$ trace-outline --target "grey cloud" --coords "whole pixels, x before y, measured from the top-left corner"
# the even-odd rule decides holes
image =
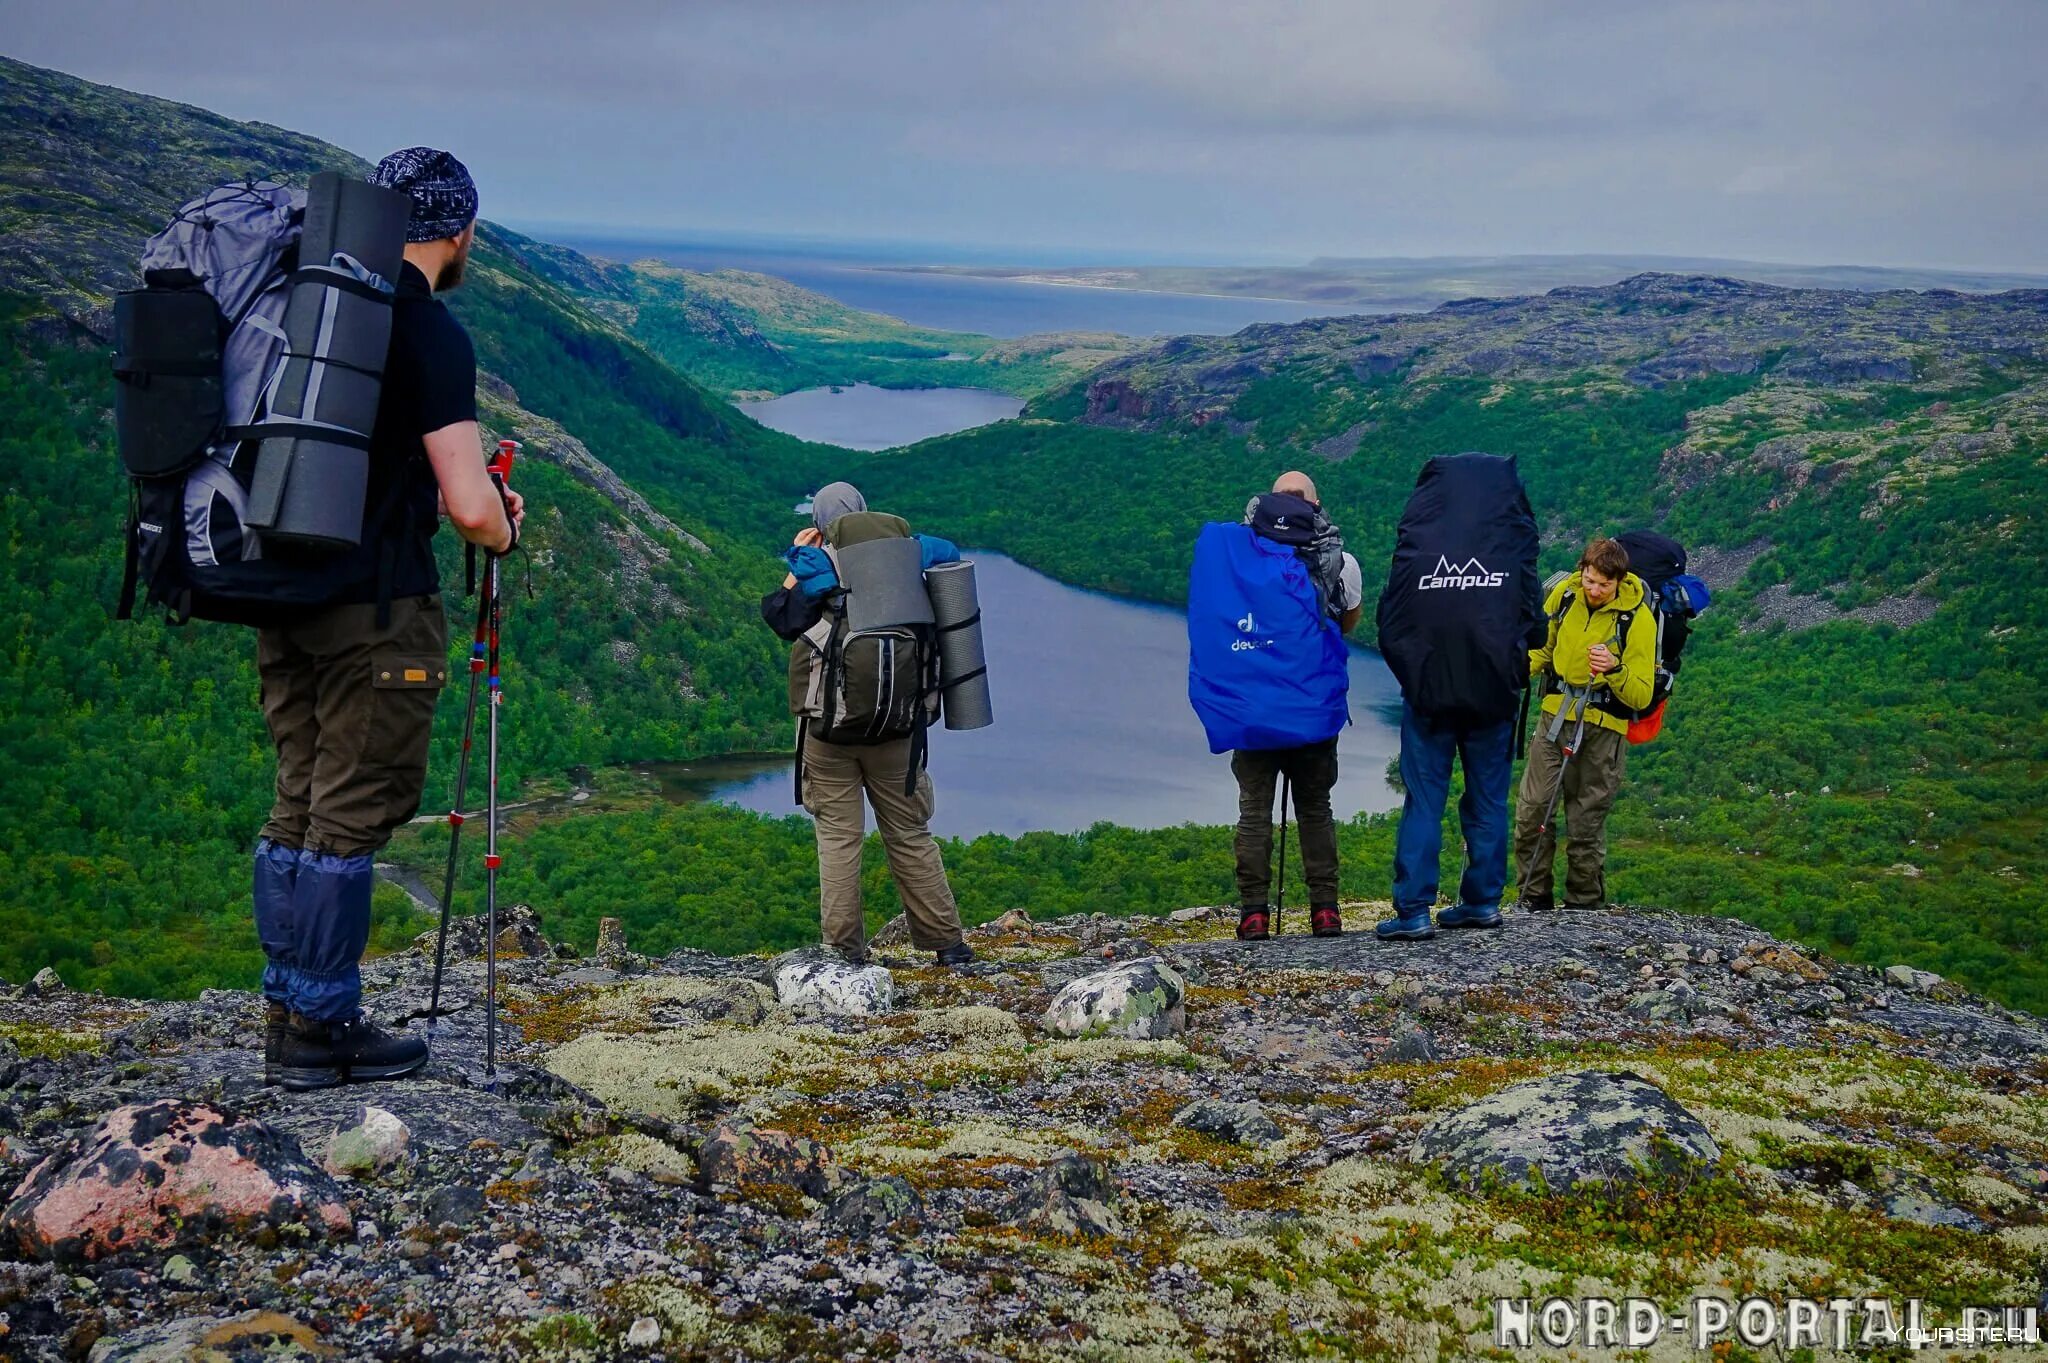
[[[1601,249],[2029,267],[2043,264],[2038,228],[2048,189],[2038,138],[2048,123],[2048,6],[2025,0],[1935,6],[1906,0],[1764,0],[1394,3],[1389,0],[1047,0],[1026,5],[917,0],[854,4],[721,0],[690,4],[361,0],[309,50],[270,0],[189,0],[167,28],[149,0],[0,1],[0,44],[13,56],[326,136],[369,156],[406,141],[445,140],[484,180],[487,213],[638,226],[1016,240],[1122,250],[1328,254]]]

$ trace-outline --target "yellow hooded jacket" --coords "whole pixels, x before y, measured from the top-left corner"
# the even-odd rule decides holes
[[[1656,657],[1655,621],[1647,605],[1645,584],[1634,573],[1626,574],[1611,600],[1596,611],[1587,606],[1580,572],[1574,572],[1550,592],[1543,608],[1550,619],[1546,646],[1529,651],[1532,678],[1550,670],[1565,685],[1583,688],[1593,681],[1587,651],[1596,644],[1605,644],[1620,657],[1620,666],[1600,679],[1606,691],[1625,708],[1639,709],[1649,704],[1654,688]],[[1626,734],[1628,719],[1588,706],[1584,714],[1589,724]],[[1625,649],[1616,646],[1621,615],[1634,610]],[[1543,714],[1555,715],[1564,698],[1559,693],[1543,698]],[[1567,593],[1573,597],[1570,607],[1560,615],[1559,607]]]

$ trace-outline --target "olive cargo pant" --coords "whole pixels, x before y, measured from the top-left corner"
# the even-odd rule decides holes
[[[1236,876],[1241,906],[1268,903],[1272,877],[1274,795],[1279,778],[1284,775],[1290,783],[1290,797],[1297,820],[1303,873],[1312,906],[1337,904],[1339,865],[1330,793],[1338,777],[1337,741],[1333,738],[1323,743],[1273,750],[1235,750],[1230,765],[1239,785],[1240,813],[1235,840]]]
[[[1565,902],[1579,908],[1605,904],[1604,870],[1607,817],[1623,783],[1628,745],[1625,734],[1587,724],[1581,746],[1564,769],[1559,813],[1547,829],[1542,827],[1544,813],[1557,789],[1564,750],[1540,729],[1530,741],[1516,808],[1515,845],[1519,899],[1540,904],[1552,902],[1558,822],[1561,818],[1566,837],[1567,868]]]
[[[359,964],[369,933],[374,854],[417,810],[423,793],[435,704],[447,677],[446,623],[439,595],[394,600],[388,626],[378,627],[374,604],[318,608],[290,625],[259,630],[257,646],[262,708],[277,752],[275,803],[256,847],[254,901],[257,929],[267,957],[265,995],[317,1021],[347,1021],[356,1015],[360,998]]]
[[[910,736],[879,745],[832,744],[806,733],[801,754],[803,803],[814,819],[820,868],[822,937],[826,943],[855,956],[865,950],[866,937],[861,898],[861,863],[864,835],[863,793],[873,808],[891,874],[903,903],[913,944],[921,950],[942,950],[963,940],[958,911],[929,822],[935,806],[929,774],[919,771],[913,796],[904,794],[912,743]]]

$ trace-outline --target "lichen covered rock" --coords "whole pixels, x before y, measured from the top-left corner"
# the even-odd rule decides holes
[[[846,1175],[827,1148],[811,1140],[737,1120],[718,1124],[704,1139],[697,1154],[703,1185],[712,1189],[743,1190],[752,1185],[781,1185],[821,1200],[829,1197],[846,1182]]]
[[[1005,1219],[1015,1225],[1061,1235],[1099,1236],[1120,1233],[1122,1226],[1115,1210],[1119,1190],[1103,1162],[1069,1152],[1038,1172],[1006,1205]]]
[[[376,1106],[364,1106],[352,1125],[336,1131],[329,1142],[323,1163],[328,1172],[358,1178],[367,1178],[391,1170],[404,1160],[412,1135],[403,1121],[390,1111]]]
[[[1206,1098],[1191,1104],[1176,1115],[1174,1123],[1177,1127],[1238,1144],[1255,1145],[1281,1140],[1282,1131],[1262,1106],[1255,1102],[1227,1102]]]
[[[1172,1037],[1185,1031],[1185,984],[1181,976],[1157,957],[1147,957],[1081,977],[1062,989],[1043,1015],[1041,1026],[1048,1032],[1059,1037],[1109,1036],[1143,1040]]]
[[[1440,1116],[1424,1127],[1413,1148],[1414,1159],[1434,1164],[1455,1181],[1473,1185],[1496,1178],[1508,1184],[1529,1185],[1537,1176],[1551,1190],[1565,1190],[1584,1183],[1628,1183],[1647,1170],[1673,1169],[1689,1162],[1718,1164],[1721,1152],[1701,1121],[1649,1081],[1631,1072],[1587,1070],[1538,1078],[1511,1085],[1475,1103]]]
[[[88,1133],[42,1161],[26,1178],[0,1220],[0,1234],[30,1258],[68,1261],[95,1260],[121,1251],[204,1244],[225,1235],[293,1224],[344,1237],[354,1224],[333,1180],[307,1160],[295,1139],[256,1120],[238,1118],[203,1103],[166,1101],[116,1108]]]
[[[777,1001],[794,1012],[832,1017],[858,1017],[882,1015],[896,1010],[895,984],[888,970],[877,965],[855,966],[828,949],[819,948],[793,952],[777,959],[772,970]]]
[[[848,1235],[869,1236],[878,1233],[897,1223],[922,1217],[924,1210],[921,1198],[908,1182],[900,1176],[890,1176],[857,1182],[840,1194],[822,1214],[822,1220],[837,1230]]]

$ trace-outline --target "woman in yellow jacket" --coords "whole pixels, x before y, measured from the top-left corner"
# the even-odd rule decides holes
[[[1518,903],[1526,911],[1552,910],[1557,811],[1561,807],[1567,841],[1566,909],[1593,909],[1604,905],[1605,821],[1624,779],[1630,711],[1648,706],[1654,687],[1656,633],[1642,580],[1630,572],[1627,550],[1610,538],[1594,538],[1587,546],[1578,569],[1550,592],[1544,608],[1550,620],[1546,645],[1530,652],[1531,677],[1551,676],[1556,686],[1542,703],[1542,716],[1530,744],[1517,804],[1514,845],[1518,876]]]

